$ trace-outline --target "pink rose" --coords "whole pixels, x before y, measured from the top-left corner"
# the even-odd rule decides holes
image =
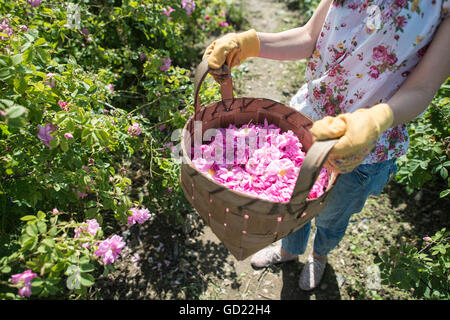
[[[136,136],[141,134],[141,132],[142,132],[138,123],[133,123],[133,125],[129,127],[128,128],[128,133],[133,136]]]
[[[130,216],[128,216],[128,219],[127,224],[131,226],[132,225],[137,224],[135,223],[141,224],[143,223],[154,216],[154,214],[151,214],[148,209],[145,208],[141,209],[136,208],[132,208],[128,210],[133,214]]]
[[[42,0],[27,0],[27,3],[33,8],[37,7],[41,4]]]
[[[38,126],[39,128],[38,138],[48,147],[51,149],[50,145],[50,141],[54,138],[51,134],[52,133],[56,130],[56,128],[53,124],[49,123],[48,123],[44,126],[46,127],[40,126]]]
[[[101,229],[96,219],[92,219],[90,220],[86,220],[86,225],[85,225],[75,228],[75,234],[74,239],[77,239],[84,233],[90,234],[93,238],[96,235],[98,230]]]
[[[11,280],[12,284],[17,284],[22,283],[23,287],[20,288],[18,292],[20,296],[25,297],[23,296],[30,297],[31,295],[31,281],[35,276],[36,278],[37,274],[33,272],[29,269],[22,273],[11,275]]]
[[[117,235],[113,235],[113,236],[105,240],[100,243],[97,250],[94,254],[97,256],[101,256],[104,264],[106,265],[115,262],[121,252],[123,247],[125,246],[125,242],[123,242],[122,237]]]
[[[168,9],[164,8],[163,9],[163,14],[167,15],[169,17],[171,13],[172,12],[176,10],[174,9],[169,6]]]
[[[163,58],[161,59],[162,65],[161,64],[160,69],[163,73],[164,72],[168,71],[171,65],[171,59],[169,58]]]

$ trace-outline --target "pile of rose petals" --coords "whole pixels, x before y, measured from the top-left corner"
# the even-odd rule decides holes
[[[302,150],[302,145],[297,136],[291,131],[283,132],[273,124],[269,125],[265,119],[264,125],[256,124],[247,124],[238,128],[232,125],[225,129],[220,127],[209,143],[194,146],[191,151],[193,156],[192,162],[197,169],[215,181],[233,190],[262,199],[277,202],[288,202],[291,197],[305,154]],[[323,167],[317,180],[311,190],[308,199],[312,199],[322,196],[328,184],[328,173]]]

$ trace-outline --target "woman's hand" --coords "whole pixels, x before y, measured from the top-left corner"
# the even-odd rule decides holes
[[[348,173],[358,166],[373,149],[381,133],[389,128],[392,124],[394,120],[392,111],[389,105],[385,104],[377,104],[371,108],[365,109],[359,109],[352,113],[347,113],[334,117],[327,116],[322,119],[315,122],[311,129],[311,133],[316,140],[323,140],[340,138],[331,151],[325,166],[329,167],[339,173]]]
[[[256,57],[259,55],[260,47],[260,42],[255,29],[250,30],[242,33],[230,33],[216,40],[208,46],[203,56],[203,59],[207,59],[211,74],[215,77],[216,81],[218,81],[222,72],[222,68],[225,63],[230,69],[241,64],[246,59],[250,57]]]

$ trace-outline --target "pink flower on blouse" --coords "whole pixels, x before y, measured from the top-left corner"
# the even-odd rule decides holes
[[[397,16],[395,19],[395,21],[398,27],[403,28],[407,23],[408,22],[405,16]]]
[[[388,54],[387,49],[387,48],[381,45],[378,46],[373,48],[373,54],[372,56],[374,60],[379,62],[383,61]]]
[[[397,61],[398,60],[395,54],[389,54],[385,57],[384,62],[391,66],[395,64]]]
[[[379,77],[380,73],[380,72],[377,66],[372,65],[370,68],[369,73],[369,74],[373,79],[377,79]]]
[[[397,6],[401,8],[405,6],[408,2],[408,0],[395,0],[394,2]]]

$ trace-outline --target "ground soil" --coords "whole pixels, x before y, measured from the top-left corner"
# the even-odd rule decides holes
[[[105,276],[100,276],[92,292],[92,299],[235,299],[240,300],[267,299],[326,300],[349,299],[409,299],[411,294],[382,284],[374,259],[379,254],[405,241],[411,242],[433,234],[448,224],[448,217],[444,209],[449,207],[449,200],[439,200],[438,194],[430,190],[423,190],[410,196],[406,195],[402,187],[391,181],[380,196],[370,198],[361,213],[353,216],[344,238],[337,248],[330,253],[323,280],[317,288],[309,292],[298,289],[298,277],[311,249],[311,238],[307,253],[294,261],[266,268],[256,269],[250,265],[250,258],[240,261],[236,260],[193,210],[186,213],[184,224],[175,223],[171,214],[159,214],[151,223],[124,228],[122,234],[127,243],[123,256],[115,265],[116,270]],[[284,62],[253,58],[247,60],[238,70],[239,74],[234,84],[238,96],[267,98],[287,103],[289,99],[302,84],[302,70],[305,62]],[[298,12],[288,9],[284,2],[264,0],[243,1],[245,13],[251,27],[259,31],[274,32],[297,26],[301,19]]]

